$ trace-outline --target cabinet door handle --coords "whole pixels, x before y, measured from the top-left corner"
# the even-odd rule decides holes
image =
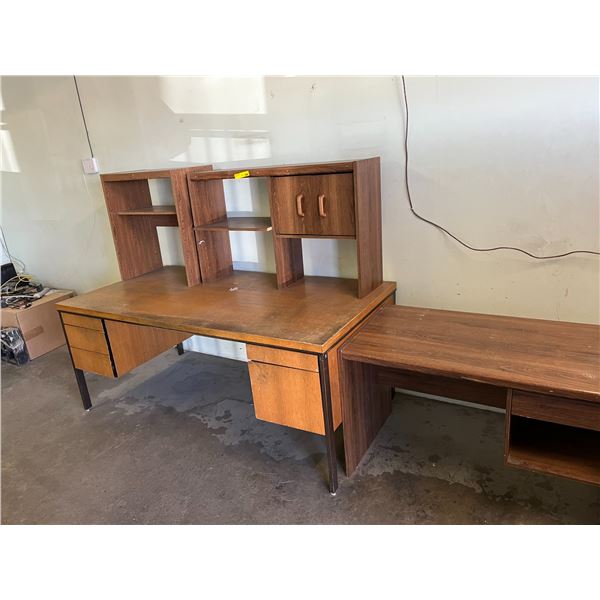
[[[296,207],[298,216],[303,217],[304,217],[304,213],[302,204],[303,200],[303,194],[298,194],[296,197]]]
[[[318,203],[319,213],[320,217],[327,217],[324,206],[325,196],[326,195],[322,194],[318,196]]]

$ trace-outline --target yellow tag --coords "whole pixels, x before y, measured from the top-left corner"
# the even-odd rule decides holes
[[[237,179],[245,178],[250,176],[250,172],[247,170],[245,171],[239,172],[234,174],[234,178]]]

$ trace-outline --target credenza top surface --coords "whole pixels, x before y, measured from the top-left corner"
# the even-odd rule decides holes
[[[596,325],[401,306],[382,307],[341,350],[344,358],[381,366],[455,378],[600,402],[600,326]]]

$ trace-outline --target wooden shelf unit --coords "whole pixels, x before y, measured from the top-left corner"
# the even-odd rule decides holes
[[[285,288],[304,277],[302,238],[356,239],[357,253],[357,295],[362,298],[382,284],[381,202],[380,197],[380,164],[379,157],[354,161],[263,167],[242,171],[242,177],[267,177],[271,217],[243,216],[226,213],[223,180],[239,178],[241,172],[233,170],[213,171],[211,166],[102,174],[101,178],[122,279],[127,280],[157,269],[163,266],[156,227],[177,227],[180,232],[188,285],[192,286],[221,278],[233,272],[233,262],[229,235],[231,231],[249,231],[272,232],[278,288]],[[174,204],[170,206],[152,206],[149,185],[150,179],[170,179]]]
[[[302,238],[355,239],[357,248],[358,296],[363,297],[378,287],[383,282],[382,267],[380,177],[380,162],[378,157],[364,160],[269,167],[243,170],[203,171],[190,171],[187,176],[190,201],[197,246],[201,281],[207,282],[226,276],[233,270],[229,232],[239,230],[272,231],[278,288],[285,288],[304,277]],[[234,218],[227,214],[222,180],[239,178],[244,177],[267,177],[271,215],[270,226],[264,218],[261,227],[250,226],[251,221],[234,222]]]
[[[101,179],[122,280],[128,280],[163,267],[158,236],[157,227],[177,227],[180,232],[188,285],[192,286],[201,282],[201,277],[192,220],[187,181],[187,175],[189,171],[199,172],[213,168],[209,166],[171,169],[134,171],[102,174]],[[149,181],[155,179],[170,179],[174,206],[156,206],[152,204]]]

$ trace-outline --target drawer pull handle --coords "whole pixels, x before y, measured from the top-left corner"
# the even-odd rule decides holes
[[[318,196],[318,200],[319,214],[322,218],[327,216],[325,210],[324,206],[325,196],[326,195],[322,194]]]
[[[305,216],[304,213],[302,204],[303,200],[303,194],[298,194],[296,197],[296,207],[298,216],[303,217]]]

